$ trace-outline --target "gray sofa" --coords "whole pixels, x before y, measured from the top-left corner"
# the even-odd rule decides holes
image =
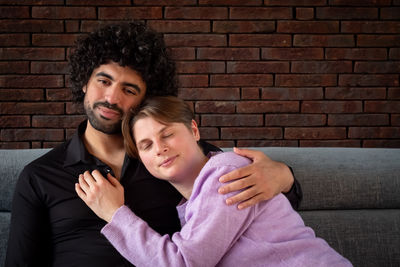
[[[296,176],[302,186],[304,198],[300,208],[300,213],[306,224],[312,227],[318,236],[324,238],[330,245],[347,258],[356,266],[400,266],[400,149],[329,148],[257,148],[262,150],[273,159],[284,162],[293,167]],[[25,164],[49,150],[42,149],[32,149],[30,150],[0,150],[0,266],[4,261],[7,243],[11,204],[14,187],[19,173]]]

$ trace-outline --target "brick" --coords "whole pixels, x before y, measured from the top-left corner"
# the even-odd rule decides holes
[[[121,22],[124,20],[119,21],[109,20],[111,21],[97,20],[84,20],[80,22],[80,32],[84,33],[88,33],[93,31],[99,28],[103,27],[107,25],[113,24],[117,22]]]
[[[68,139],[71,139],[76,132],[76,129],[66,129],[65,131],[66,137],[64,138]]]
[[[39,20],[23,19],[17,20],[11,19],[9,20],[2,20],[0,27],[0,32],[62,32],[64,28],[63,21],[61,20]]]
[[[36,61],[31,63],[31,73],[44,74],[67,74],[69,73],[68,68],[68,63],[66,62],[58,62],[52,61],[46,62],[40,61]]]
[[[400,148],[400,140],[364,140],[363,143],[363,147],[370,148]]]
[[[289,128],[285,128],[284,138],[287,139],[319,139],[323,140],[328,139],[345,139],[346,137],[346,128],[344,127],[310,127],[304,128],[298,127],[292,128],[287,127]]]
[[[324,55],[323,49],[321,48],[262,48],[262,59],[271,60],[306,60],[319,59],[323,59]]]
[[[229,46],[243,46],[260,47],[264,46],[271,47],[287,47],[291,45],[291,35],[285,34],[230,34]]]
[[[59,75],[5,75],[0,77],[0,87],[23,88],[31,88],[46,87],[50,87],[54,88],[63,86],[63,76]]]
[[[22,89],[0,89],[0,100],[13,101],[37,101],[44,100],[43,94],[43,90],[41,89],[28,89],[30,90]]]
[[[227,65],[227,73],[288,73],[289,71],[289,62],[270,61],[266,62],[259,61],[255,62],[245,62],[242,61],[238,62],[228,62]]]
[[[51,101],[71,101],[72,99],[72,94],[70,89],[46,89],[46,100]]]
[[[357,46],[362,47],[396,47],[400,46],[400,35],[368,35],[364,34],[366,35],[358,35],[357,40]]]
[[[39,115],[41,116],[33,116],[32,119],[32,127],[43,128],[68,128],[72,127],[76,128],[82,121],[86,119],[86,115],[69,115],[59,116],[61,115],[55,116],[45,116]]]
[[[383,60],[387,59],[387,50],[384,48],[327,48],[325,54],[326,52],[326,59],[331,60]]]
[[[387,5],[386,6],[391,4],[391,1],[389,0],[330,0],[329,3],[332,6],[383,6]]]
[[[65,52],[64,48],[0,48],[0,60],[65,60]]]
[[[323,99],[323,87],[297,88],[274,87],[267,87],[261,89],[261,98],[271,100],[308,100]]]
[[[208,85],[208,75],[179,75],[178,78],[178,80],[180,87],[207,87]]]
[[[17,7],[5,6],[1,6],[0,9],[0,19],[13,18],[11,19],[22,18],[29,18],[29,7]]]
[[[364,106],[365,112],[378,113],[400,113],[400,101],[365,101],[365,108]]]
[[[278,21],[277,26],[277,32],[280,33],[338,33],[339,31],[339,22],[335,21]]]
[[[339,74],[339,86],[398,86],[399,84],[399,75],[389,74],[377,74],[373,75],[355,74]]]
[[[400,126],[400,114],[392,114],[391,117],[391,125],[394,126]]]
[[[213,86],[249,86],[247,85],[256,86],[271,86],[273,82],[273,80],[272,75],[268,74],[231,74],[227,75],[221,74],[215,74],[210,76],[210,85]]]
[[[291,72],[294,73],[351,73],[352,71],[352,62],[350,61],[297,61],[293,61],[291,67]]]
[[[263,124],[263,115],[257,115],[253,114],[249,115],[237,114],[232,114],[216,115],[213,114],[209,115],[202,115],[201,118],[201,125],[204,126],[262,126]]]
[[[83,114],[85,113],[84,108],[82,103],[67,102],[66,105],[66,114]]]
[[[79,32],[80,22],[77,20],[67,20],[69,21],[65,21],[65,32]]]
[[[62,141],[64,138],[64,133],[62,129],[6,129],[1,131],[1,140],[6,141],[36,141],[40,140],[55,141]]]
[[[386,88],[382,87],[374,87],[370,88],[358,87],[327,87],[325,90],[325,98],[328,99],[385,99],[386,97]]]
[[[389,59],[393,59],[396,60],[396,59],[400,60],[400,48],[390,48],[389,53]]]
[[[17,1],[13,0],[1,0],[1,4],[6,5],[60,5],[64,4],[64,0],[21,0]]]
[[[294,113],[299,112],[299,102],[297,101],[242,101],[237,103],[237,112],[240,113]]]
[[[361,141],[359,140],[300,140],[300,147],[361,147]]]
[[[148,21],[147,25],[158,32],[181,33],[209,33],[211,28],[210,23],[209,21],[190,21],[184,20],[186,21],[174,20],[151,20],[153,21]]]
[[[28,46],[30,43],[30,38],[29,34],[17,34],[11,33],[13,34],[0,34],[0,46]]]
[[[205,140],[208,142],[220,148],[231,148],[235,146],[235,141],[223,140]]]
[[[282,139],[282,134],[283,136],[282,130],[281,128],[263,127],[231,127],[229,128],[221,128],[221,139]]]
[[[200,135],[202,139],[219,139],[219,132],[218,128],[212,127],[199,127]]]
[[[264,0],[264,5],[269,6],[326,6],[326,0],[301,0],[303,1],[295,0],[287,0],[283,1],[279,0]]]
[[[211,47],[226,46],[227,42],[226,36],[221,34],[165,34],[164,39],[167,46],[196,46],[194,47],[201,46],[207,46]]]
[[[239,0],[199,0],[199,4],[202,5],[211,5],[209,6],[217,5],[238,6],[257,6],[262,5],[262,0],[249,0],[245,1]]]
[[[36,18],[57,19],[96,19],[96,9],[93,7],[65,7],[61,6],[53,7],[43,7],[33,6],[32,9],[32,18]]]
[[[29,149],[30,147],[30,146],[29,142],[0,142],[0,149]]]
[[[336,75],[332,74],[277,74],[275,78],[275,86],[284,87],[288,87],[297,86],[301,87],[312,86],[320,87],[321,86],[337,86],[337,80]]]
[[[259,56],[260,50],[257,48],[198,48],[197,53],[197,59],[198,59],[205,60],[203,59],[212,60],[259,60]]]
[[[355,46],[355,41],[353,36],[351,35],[316,35],[300,34],[296,34],[294,37],[293,45],[295,46],[304,47],[310,47],[308,46],[315,47],[351,47]]]
[[[351,7],[316,7],[316,18],[319,19],[337,19],[341,20],[352,19],[378,19],[378,8]]]
[[[362,111],[362,102],[360,101],[304,101],[302,104],[301,109],[301,113],[361,113]]]
[[[400,138],[400,127],[350,127],[349,130],[349,135],[348,133],[349,138],[357,138],[372,139],[379,138],[391,139]]]
[[[126,5],[130,6],[131,2],[130,0],[98,0],[94,2],[91,0],[67,0],[66,2],[67,5],[84,6],[95,6],[110,5],[115,6]]]
[[[208,19],[212,20],[217,19],[228,19],[228,8],[224,7],[165,7],[164,15],[166,19],[201,19],[203,20]]]
[[[45,148],[54,148],[62,144],[64,142],[43,142],[42,147]]]
[[[296,15],[296,19],[301,20],[310,20],[314,18],[314,8],[297,8],[295,9]]]
[[[4,61],[0,62],[0,74],[19,74],[28,73],[29,71],[29,62],[23,61],[9,61],[7,62]]]
[[[222,101],[197,101],[195,104],[195,112],[198,113],[234,113],[235,111],[235,104],[234,102]]]
[[[341,23],[341,32],[346,33],[399,33],[400,31],[400,22],[394,22],[386,21],[388,22],[376,21],[344,21],[342,22]]]
[[[204,73],[224,73],[225,71],[225,63],[223,62],[201,61],[177,61],[176,64],[177,73],[199,73],[197,74]]]
[[[237,143],[237,147],[298,147],[298,141],[296,140],[238,140]]]
[[[261,33],[274,32],[275,30],[275,22],[273,21],[214,21],[213,24],[213,32],[220,33]]]
[[[78,37],[82,35],[78,34],[33,34],[32,37],[32,44],[36,46],[73,46]]]
[[[174,60],[194,60],[196,55],[195,54],[195,48],[181,47],[177,48],[170,48],[170,57]]]
[[[326,124],[326,115],[320,114],[266,114],[265,117],[265,125],[268,126],[322,126]]]
[[[400,73],[400,61],[384,61],[382,62],[357,62],[355,63],[354,72],[357,73]]]
[[[252,88],[242,88],[241,91],[241,99],[251,100],[260,99],[260,88],[256,88],[250,87]]]
[[[329,114],[328,117],[328,125],[331,126],[377,126],[388,125],[389,123],[389,116],[386,114]]]
[[[263,19],[267,18],[271,20],[276,19],[292,19],[292,12],[291,8],[287,7],[255,7],[257,8],[251,7],[230,7],[230,19],[251,19],[249,20]]]
[[[216,88],[181,88],[179,91],[179,97],[184,99],[187,100],[239,100],[240,98],[240,92],[239,88],[224,88],[218,87]]]
[[[5,102],[0,102],[0,110],[2,110],[2,114],[30,114],[28,115],[37,114],[63,114],[64,110],[64,104],[62,103],[33,103],[19,102],[15,103]]]
[[[400,99],[400,88],[388,88],[388,98],[391,99]]]
[[[11,116],[4,115],[0,116],[0,122],[1,128],[11,128],[16,127],[14,128],[26,127],[30,127],[30,117],[28,116]]]
[[[42,142],[38,141],[36,142],[31,142],[32,145],[31,146],[33,149],[38,148],[42,148],[43,146]]]
[[[400,19],[400,7],[396,7],[393,6],[389,7],[385,7],[380,9],[381,20],[382,19],[392,19],[396,20]]]

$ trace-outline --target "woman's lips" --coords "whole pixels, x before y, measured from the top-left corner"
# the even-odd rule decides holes
[[[170,157],[163,161],[159,166],[162,167],[167,167],[171,165],[175,160],[177,157],[178,156],[172,156],[174,157]]]

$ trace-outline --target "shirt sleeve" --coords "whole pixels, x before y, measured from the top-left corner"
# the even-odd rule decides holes
[[[50,250],[50,227],[48,222],[46,209],[40,200],[38,193],[37,185],[26,167],[21,174],[17,183],[13,199],[9,238],[5,265],[6,267],[19,266],[50,266],[51,257]]]
[[[185,216],[186,223],[179,232],[174,234],[171,240],[167,235],[161,236],[150,228],[147,224],[135,215],[125,206],[121,207],[115,214],[111,222],[103,228],[102,232],[118,251],[132,263],[138,266],[215,266],[243,233],[254,218],[254,207],[238,211],[235,206],[227,206],[224,201],[228,196],[218,195],[218,177],[234,169],[233,167],[226,166],[209,169],[202,181],[195,188],[187,205]]]
[[[283,193],[289,201],[293,209],[298,210],[303,197],[303,195],[300,183],[299,182],[296,178],[293,169],[289,166],[288,166],[294,178],[294,182],[291,188],[287,193]]]

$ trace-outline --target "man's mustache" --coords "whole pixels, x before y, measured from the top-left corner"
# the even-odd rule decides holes
[[[116,111],[122,116],[124,112],[122,112],[124,111],[115,104],[111,104],[107,102],[96,102],[95,104],[94,102],[93,109],[94,109],[101,106],[112,110]]]

